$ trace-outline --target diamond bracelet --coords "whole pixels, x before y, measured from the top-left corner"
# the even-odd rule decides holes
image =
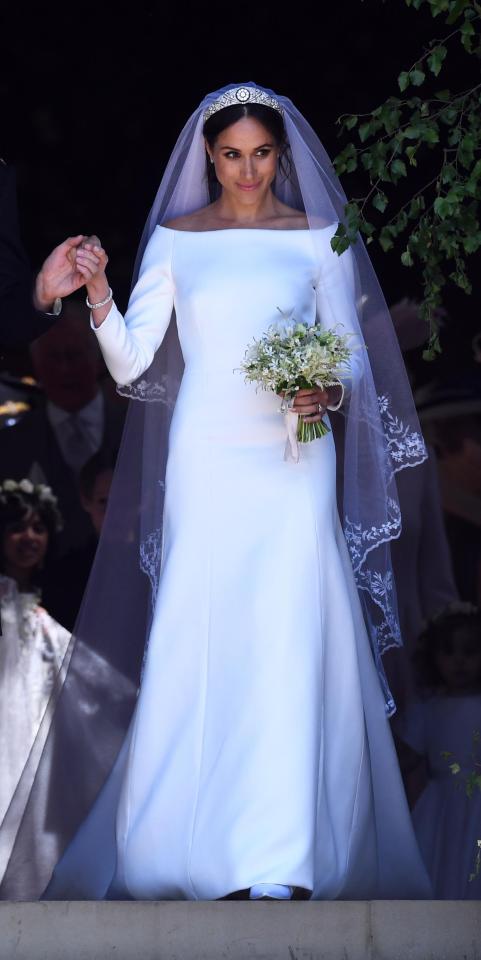
[[[89,309],[93,310],[101,307],[105,305],[110,302],[113,298],[113,293],[111,288],[109,286],[109,292],[106,298],[96,303],[90,303],[87,295],[86,300],[86,304]]]

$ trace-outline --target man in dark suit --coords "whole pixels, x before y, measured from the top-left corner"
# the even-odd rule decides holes
[[[55,619],[69,630],[73,630],[93,563],[105,516],[117,452],[102,447],[85,463],[80,472],[78,482],[82,506],[89,519],[90,536],[83,546],[73,549],[54,563],[48,577],[43,594],[43,600],[48,611]]]
[[[68,296],[84,284],[85,279],[77,270],[75,264],[75,250],[84,240],[83,234],[69,238],[53,250],[44,263],[34,283],[30,266],[20,238],[18,219],[14,170],[0,160],[0,349],[24,344],[42,335],[55,321],[61,310],[61,298]]]
[[[57,539],[61,554],[82,546],[91,535],[91,525],[81,503],[78,481],[79,474],[86,461],[102,447],[117,448],[120,441],[126,405],[106,387],[102,387],[100,380],[103,369],[96,339],[89,327],[87,307],[82,303],[69,299],[65,304],[61,323],[56,324],[32,345],[32,358],[36,378],[44,390],[45,401],[29,412],[15,425],[0,431],[0,478],[20,479],[27,477],[35,483],[48,483],[59,500],[59,508],[64,519],[64,528]]]

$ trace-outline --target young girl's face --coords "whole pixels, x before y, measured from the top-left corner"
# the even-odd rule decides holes
[[[481,691],[481,640],[469,626],[459,626],[453,633],[448,642],[440,646],[435,656],[436,666],[448,690],[453,693],[465,693]]]
[[[31,511],[22,518],[9,526],[5,531],[3,545],[3,557],[5,574],[18,581],[23,580],[43,562],[48,546],[48,530],[44,522],[36,511]]]

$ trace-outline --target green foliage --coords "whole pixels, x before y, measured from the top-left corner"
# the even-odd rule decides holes
[[[430,323],[430,342],[423,356],[431,360],[440,350],[435,318],[446,283],[451,282],[467,293],[472,291],[466,268],[466,259],[481,248],[481,84],[459,92],[432,88],[453,51],[459,60],[461,54],[481,60],[481,0],[404,0],[408,7],[428,6],[433,17],[443,19],[449,30],[442,39],[432,39],[428,48],[410,68],[401,72],[398,78],[399,91],[407,97],[391,96],[368,115],[348,115],[338,119],[341,135],[350,132],[354,139],[346,144],[333,162],[338,175],[359,172],[368,179],[369,185],[363,197],[353,199],[345,208],[345,218],[332,241],[333,249],[340,254],[362,234],[371,242],[375,239],[386,252],[402,244],[401,261],[405,267],[421,267],[423,281],[422,315]],[[430,175],[423,187],[413,193],[409,183],[415,168],[418,179],[425,161],[429,162]],[[403,203],[399,202],[397,184],[401,184]],[[419,95],[425,84],[425,96]]]
[[[449,751],[442,751],[441,756],[447,763],[450,770],[453,776],[459,777],[464,786],[465,794],[470,800],[478,790],[481,792],[481,758],[480,751],[481,735],[480,731],[474,731],[472,737],[472,748],[471,757],[472,769],[465,773],[458,761],[453,760],[453,754]],[[476,848],[474,852],[474,859],[473,870],[468,877],[470,881],[475,880],[481,873],[481,838],[476,841]]]

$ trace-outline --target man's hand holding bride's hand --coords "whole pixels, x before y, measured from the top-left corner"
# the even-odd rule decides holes
[[[108,292],[108,286],[105,275],[105,269],[108,259],[97,237],[78,235],[69,238],[55,248],[47,258],[37,276],[34,291],[34,304],[38,310],[49,310],[57,297],[66,297],[83,286],[91,283]]]
[[[36,279],[33,298],[35,307],[39,310],[46,311],[50,310],[56,298],[66,297],[77,290],[84,284],[84,280],[76,265],[76,251],[84,240],[83,234],[68,238],[55,248],[46,259],[39,272]]]

